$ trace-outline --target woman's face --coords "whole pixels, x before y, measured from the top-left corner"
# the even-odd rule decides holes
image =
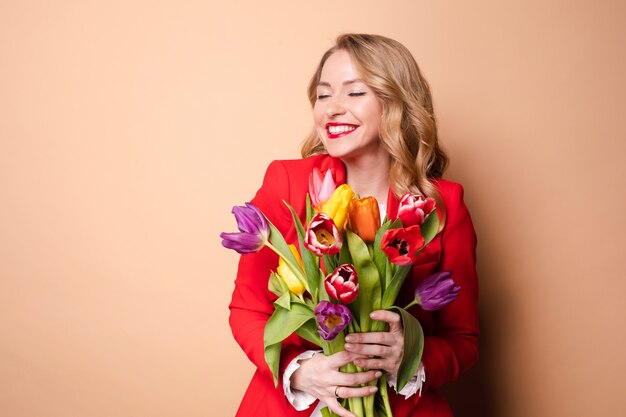
[[[352,160],[356,158],[364,158],[379,157],[385,155],[379,139],[379,129],[382,113],[382,104],[371,88],[361,81],[350,56],[345,50],[338,50],[325,61],[317,88],[317,98],[313,110],[314,120],[317,132],[329,155],[344,160]]]

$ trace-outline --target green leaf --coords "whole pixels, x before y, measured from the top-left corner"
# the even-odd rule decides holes
[[[310,197],[308,193],[307,192],[306,199],[306,221],[307,225],[309,224],[313,216],[313,208],[312,206]]]
[[[328,301],[330,300],[324,284],[325,276],[322,270],[320,268],[319,270],[319,301],[324,301],[322,300]]]
[[[288,291],[284,293],[274,302],[274,304],[283,308],[287,310],[291,310],[291,298],[292,294]]]
[[[322,347],[323,341],[321,337],[317,331],[318,324],[316,319],[311,319],[305,323],[296,330],[296,333],[301,337],[316,345]]]
[[[323,257],[323,261],[325,269],[328,273],[331,273],[337,268],[338,264],[337,259],[335,255],[324,255]]]
[[[373,259],[376,266],[379,272],[381,279],[381,284],[382,288],[385,288],[387,284],[386,281],[386,265],[389,263],[388,258],[381,248],[382,237],[387,230],[401,224],[398,219],[397,221],[392,222],[388,221],[388,222],[383,223],[376,233],[373,248]]]
[[[424,247],[433,240],[438,233],[439,232],[440,220],[436,210],[433,210],[428,216],[420,228],[420,232],[425,241]]]
[[[278,229],[267,219],[270,229],[270,235],[269,240],[271,244],[282,257],[286,260],[288,265],[292,270],[296,276],[300,275],[299,280],[301,276],[302,278],[301,280],[306,290],[310,292],[307,281],[302,276],[303,272],[298,263],[295,257],[291,251],[286,241]]]
[[[264,331],[264,345],[266,346],[280,342],[288,337],[305,322],[315,317],[312,309],[305,304],[297,303],[293,303],[290,311],[282,308],[276,308],[274,312],[266,324]]]
[[[386,276],[385,282],[385,286],[383,290],[383,293],[387,291],[387,288],[391,280],[391,276],[392,278],[394,273],[393,270],[393,264],[387,260],[385,266],[385,278]]]
[[[347,244],[343,244],[340,251],[338,255],[338,265],[349,264],[353,263],[352,262],[352,261],[349,250]]]
[[[270,235],[269,239],[271,243],[276,249],[280,254],[284,258],[289,260],[296,265],[298,265],[297,261],[288,246],[286,241],[279,230],[268,220],[268,222],[270,229]]]
[[[271,271],[270,277],[268,281],[268,289],[273,293],[279,297],[283,295],[285,291],[289,291],[287,287],[283,280],[279,277],[277,273]]]
[[[268,365],[273,374],[275,386],[277,386],[281,342],[288,337],[310,319],[315,317],[312,309],[305,304],[297,303],[291,304],[291,310],[287,310],[278,306],[266,324],[264,330],[264,348],[265,358]]]
[[[424,336],[422,328],[418,320],[412,315],[403,309],[395,306],[388,309],[396,311],[400,314],[402,321],[404,336],[404,352],[397,377],[397,387],[396,389],[399,393],[416,372],[422,357],[424,342]]]
[[[346,232],[347,241],[354,266],[357,272],[359,285],[359,295],[356,300],[351,307],[358,310],[359,325],[363,332],[369,331],[371,321],[369,314],[375,310],[380,309],[381,303],[381,291],[380,280],[377,268],[371,258],[367,246],[360,237],[348,229]]]
[[[375,398],[375,415],[378,417],[388,417],[385,406],[384,401],[381,395],[376,395]]]
[[[280,359],[281,347],[281,343],[276,343],[276,344],[265,346],[264,353],[265,359],[272,373],[275,387],[279,386],[278,385],[278,376]]]
[[[309,293],[311,294],[314,300],[317,301],[318,285],[317,272],[319,268],[319,258],[304,247],[305,232],[304,228],[297,214],[293,208],[289,203],[284,202],[291,212],[294,224],[296,228],[299,244],[300,252],[302,259]]]
[[[398,268],[389,282],[387,287],[384,292],[382,299],[381,308],[386,309],[392,306],[395,302],[397,296],[411,268],[411,265],[404,266],[399,266]]]

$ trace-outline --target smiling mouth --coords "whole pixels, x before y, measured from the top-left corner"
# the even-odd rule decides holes
[[[329,138],[336,138],[347,135],[355,130],[359,127],[358,125],[346,124],[342,124],[328,123],[326,127],[327,134]]]

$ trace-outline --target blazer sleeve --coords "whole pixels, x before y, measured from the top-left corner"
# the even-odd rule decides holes
[[[476,269],[476,237],[469,212],[463,201],[463,188],[460,184],[450,183],[449,197],[446,201],[447,219],[442,235],[442,256],[440,270],[452,270],[454,281],[461,287],[458,298],[446,307],[433,313],[433,335],[425,338],[422,360],[426,374],[426,387],[437,387],[447,382],[457,379],[460,374],[471,366],[478,359],[478,337],[479,333],[478,310],[478,285]]]
[[[277,297],[267,289],[270,271],[275,270],[278,264],[278,256],[268,248],[263,248],[260,252],[241,256],[235,281],[235,287],[229,307],[230,311],[229,323],[234,337],[245,353],[261,373],[272,379],[271,371],[265,362],[263,340],[264,327],[274,310],[273,303]],[[282,162],[274,161],[268,167],[262,186],[252,201],[283,234],[289,240],[286,235],[292,226],[291,214],[282,201],[289,201],[289,175]],[[284,367],[294,358],[307,349],[303,344],[303,340],[294,334],[285,340],[282,345],[280,368],[280,374],[284,372]],[[279,388],[282,393],[282,378],[279,377]]]

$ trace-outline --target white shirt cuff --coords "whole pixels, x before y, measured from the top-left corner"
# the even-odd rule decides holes
[[[305,392],[297,390],[291,388],[290,379],[292,375],[300,366],[299,360],[310,359],[315,354],[322,351],[320,350],[310,350],[304,352],[292,360],[285,369],[283,376],[283,385],[285,396],[292,406],[298,411],[302,411],[310,407],[311,404],[317,400],[317,398]]]
[[[426,379],[424,367],[422,363],[420,362],[416,373],[407,383],[399,393],[407,398],[413,396],[417,391],[421,397],[423,383],[424,383]],[[397,390],[397,383],[396,376],[391,374],[387,374],[387,379],[388,385],[392,387]]]

